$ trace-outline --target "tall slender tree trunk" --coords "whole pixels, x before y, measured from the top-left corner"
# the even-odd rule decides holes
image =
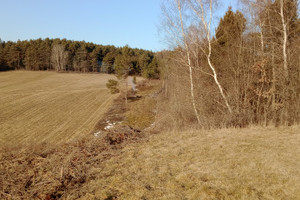
[[[285,21],[284,14],[284,0],[280,0],[280,14],[282,22],[283,34],[283,45],[282,43],[283,59],[284,77],[285,78],[284,83],[286,84],[285,87],[288,87],[288,83],[289,75],[288,69],[287,52],[287,21]],[[289,123],[289,115],[288,111],[289,103],[286,99],[284,103],[283,115],[283,119],[286,125]],[[283,92],[283,95],[286,97],[290,96],[289,95],[287,90],[286,88]]]
[[[260,25],[261,29],[260,34],[261,50],[262,57],[264,57],[264,38],[262,29],[264,25],[260,20]]]
[[[208,44],[208,51],[207,59],[209,66],[213,73],[214,80],[217,85],[221,95],[223,98],[226,106],[229,112],[232,113],[232,110],[225,95],[222,87],[218,80],[217,73],[213,65],[212,65],[210,57],[211,57],[211,50],[212,50],[211,46],[210,31],[210,27],[212,19],[212,0],[210,0],[210,16],[209,23],[207,24],[204,17],[204,10],[202,2],[201,1],[200,7],[201,5],[202,13],[201,18],[203,23],[205,27]]]
[[[211,54],[211,46],[209,41],[209,53],[207,57],[208,63],[210,67],[213,72],[213,74],[214,80],[217,85],[221,95],[224,100],[226,106],[229,112],[232,113],[232,110],[225,95],[222,87],[218,80],[217,74],[214,67],[211,62],[210,58]]]
[[[200,118],[197,110],[195,101],[194,92],[193,76],[193,73],[191,65],[190,56],[188,52],[187,53],[188,63],[189,67],[189,71],[190,85],[190,90],[191,96],[193,107],[198,123],[199,124],[201,124]]]
[[[210,68],[213,73],[213,75],[212,75],[217,86],[222,97],[229,112],[232,113],[232,111],[231,107],[228,102],[227,98],[224,93],[223,89],[218,79],[217,73],[211,61],[211,54],[212,50],[211,45],[210,31],[212,19],[212,0],[209,1],[209,20],[207,23],[206,18],[204,15],[205,11],[202,0],[198,0],[197,3],[198,1],[201,11],[201,13],[191,6],[191,8],[195,13],[201,20],[204,26],[206,37],[208,44],[208,49],[207,60]]]
[[[177,5],[180,17],[180,21],[182,36],[183,36],[184,44],[187,56],[188,66],[189,70],[190,88],[191,99],[195,115],[197,119],[198,124],[201,125],[201,123],[198,111],[196,107],[196,105],[194,93],[193,75],[192,71],[193,72],[191,64],[190,55],[188,45],[186,40],[186,36],[184,30],[182,17],[181,6],[181,0],[177,0]]]
[[[261,98],[263,94],[263,92],[265,81],[263,81],[258,95],[257,105],[257,109],[256,107],[258,118],[262,118],[263,116],[260,116],[260,110],[262,110],[264,114],[264,121],[265,119],[264,124],[266,124],[266,105],[262,105],[261,102]],[[264,24],[263,24],[260,19],[260,25],[261,29],[260,34],[261,52],[261,59],[263,63],[264,55],[264,37],[262,29],[263,29]],[[263,76],[266,76],[265,71],[264,65],[262,65],[263,67]],[[262,119],[259,119],[259,121],[262,121]]]
[[[127,95],[128,97],[128,75],[125,79],[126,83],[125,94],[125,102],[127,108],[128,99]]]
[[[239,50],[238,61],[237,74],[236,86],[236,98],[237,104],[236,102],[237,108],[237,112],[240,113],[241,111],[242,103],[243,105],[242,98],[242,93],[243,93],[241,85],[242,81],[241,80],[241,68],[240,68],[242,64],[242,56],[243,40],[243,35],[241,34],[239,43]]]
[[[287,54],[287,25],[284,18],[284,11],[283,13],[284,4],[283,0],[280,0],[280,14],[282,22],[283,34],[283,42],[282,46],[283,56],[283,61],[284,61],[283,65],[285,78],[288,79],[288,71]]]
[[[273,123],[276,124],[277,119],[276,104],[275,106],[276,102],[276,89],[275,85],[276,83],[276,79],[275,62],[275,53],[274,44],[272,44],[272,105],[271,103],[273,118]]]

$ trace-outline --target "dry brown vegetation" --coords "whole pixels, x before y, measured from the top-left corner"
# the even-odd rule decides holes
[[[235,10],[230,7],[222,18],[218,19],[218,0],[166,0],[163,9],[162,25],[165,31],[166,41],[173,47],[172,51],[160,51],[157,56],[166,63],[161,76],[164,82],[165,103],[162,107],[169,126],[196,126],[204,128],[243,127],[250,125],[274,126],[299,124],[300,120],[299,110],[300,72],[299,52],[300,36],[299,0],[250,0],[240,1],[240,7],[244,11]]]
[[[119,154],[119,149],[126,144],[128,144],[131,140],[135,140],[142,135],[125,128],[121,129],[127,132],[114,131],[113,129],[109,134],[103,133],[98,138],[90,134],[78,140],[58,145],[50,145],[45,143],[33,146],[20,151],[12,151],[8,148],[4,151],[0,151],[0,199],[61,199],[77,199],[87,193],[86,189],[82,188],[89,181],[94,180],[98,173],[95,169],[103,165],[104,160],[110,159]]]
[[[85,134],[72,140],[66,140],[56,144],[44,142],[35,143],[26,148],[22,148],[27,144],[19,143],[18,147],[12,148],[8,145],[0,150],[0,199],[58,199],[62,198],[69,199],[77,199],[86,195],[90,191],[83,187],[97,177],[98,170],[106,160],[111,159],[121,153],[120,150],[125,146],[141,140],[145,134],[141,132],[145,127],[153,122],[155,99],[151,94],[159,86],[159,82],[150,82],[144,81],[139,85],[140,91],[136,94],[130,94],[127,106],[125,106],[125,102],[121,95],[115,99],[111,107],[106,112],[94,128],[93,132],[98,134]],[[140,116],[143,112],[146,120],[134,121],[125,119],[129,116],[136,118],[134,115]],[[108,130],[103,129],[109,124],[108,121],[112,123],[119,122]],[[151,105],[147,105],[150,101]]]
[[[3,153],[1,159],[1,177],[0,198],[5,199],[123,199],[285,199],[296,200],[300,198],[300,156],[300,126],[293,127],[271,128],[254,127],[246,129],[232,129],[174,132],[168,132],[150,135],[131,132],[129,137],[121,143],[109,143],[115,135],[103,135],[99,138],[89,135],[83,140],[49,148],[49,146],[41,145],[26,152],[16,153]]]
[[[36,145],[21,151],[11,151],[7,147],[0,155],[0,199],[131,199],[300,199],[300,175],[300,126],[295,126],[274,128],[250,127],[246,129],[237,129],[166,131],[155,135],[153,131],[141,131],[146,127],[150,126],[155,118],[160,120],[156,114],[156,105],[159,83],[144,82],[139,85],[139,93],[129,95],[127,107],[122,96],[115,100],[113,106],[108,109],[96,126],[94,130],[102,132],[96,137],[90,133],[83,138],[56,145],[48,145],[44,143]],[[124,121],[107,132],[103,131],[107,121]],[[160,129],[159,124],[153,126]],[[143,119],[141,113],[146,115]]]
[[[47,72],[11,71],[13,72],[4,72],[0,73],[0,140],[0,146],[6,145],[10,147],[21,144],[23,145],[28,144],[28,145],[46,142],[47,143],[56,143],[65,142],[82,136],[89,133],[93,130],[94,126],[110,106],[114,97],[110,94],[105,85],[108,79],[114,77],[109,75],[89,74],[63,73]]]
[[[162,64],[160,71],[162,81],[143,81],[139,83],[138,92],[129,91],[127,76],[131,74],[129,66],[134,67],[138,62],[133,52],[126,46],[116,58],[114,65],[123,77],[119,84],[121,93],[118,98],[109,94],[104,85],[111,76],[95,74],[78,74],[43,72],[9,72],[1,73],[0,120],[0,145],[5,146],[0,152],[0,199],[147,199],[300,199],[300,69],[299,49],[300,36],[299,1],[293,0],[257,1],[241,1],[247,12],[234,11],[230,7],[214,31],[216,0],[170,0],[166,1],[164,26],[167,30],[167,38],[173,42],[174,50],[158,52],[155,58],[159,59]],[[158,62],[152,65],[146,55],[140,62],[149,62],[148,70],[138,73],[158,75]],[[84,72],[89,65],[85,60],[81,65]],[[59,71],[65,71],[64,67],[59,67]]]
[[[82,199],[291,199],[300,199],[300,193],[300,133],[300,126],[295,127],[269,128],[254,127],[246,129],[228,129],[204,131],[169,132],[151,135],[148,140],[128,145],[123,149],[121,154],[108,160],[95,170],[97,178],[81,187],[88,192]]]

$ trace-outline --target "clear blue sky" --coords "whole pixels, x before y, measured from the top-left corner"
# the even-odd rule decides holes
[[[0,12],[0,38],[5,41],[11,40],[11,41],[35,39],[40,38],[65,38],[71,40],[76,40],[96,43],[97,44],[121,46],[128,44],[130,47],[147,49],[157,51],[166,48],[161,43],[157,27],[160,23],[161,10],[160,6],[163,0],[0,0],[1,11]],[[224,13],[229,5],[235,7],[236,3],[231,3],[237,1],[223,0],[223,4],[220,8],[220,15]]]

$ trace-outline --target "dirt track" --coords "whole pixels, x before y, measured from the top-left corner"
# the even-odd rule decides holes
[[[43,142],[56,143],[64,142],[81,136],[90,133],[99,119],[111,104],[114,96],[110,94],[105,85],[108,79],[113,77],[108,75],[92,74],[58,73],[50,72],[11,71],[13,72],[0,72],[0,146],[4,145],[17,145],[21,143],[30,145]]]

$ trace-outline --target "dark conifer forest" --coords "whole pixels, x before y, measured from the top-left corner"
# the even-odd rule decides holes
[[[125,56],[130,57],[130,75],[141,75],[146,78],[159,78],[158,61],[154,59],[155,53],[147,50],[126,47],[117,47],[110,45],[105,46],[81,41],[74,41],[63,39],[51,39],[47,38],[45,39],[28,40],[13,42],[9,41],[5,42],[0,40],[0,70],[49,70],[64,71],[87,72],[115,73],[116,62],[122,58],[122,48],[129,48],[130,53]]]

